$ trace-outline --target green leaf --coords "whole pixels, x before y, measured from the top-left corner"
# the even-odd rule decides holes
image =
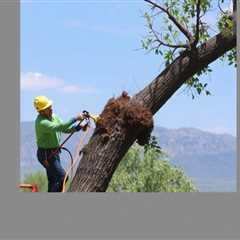
[[[198,87],[196,89],[199,95],[201,94],[202,88]]]
[[[205,92],[206,95],[211,95],[211,94],[207,89]]]

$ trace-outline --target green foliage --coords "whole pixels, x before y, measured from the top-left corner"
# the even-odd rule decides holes
[[[233,27],[233,21],[231,17],[231,13],[229,12],[225,12],[227,13],[221,13],[220,17],[217,23],[219,31],[224,32],[227,34],[230,34]]]
[[[33,183],[37,185],[39,190],[39,192],[46,192],[47,190],[47,186],[48,188],[47,183],[48,185],[47,180],[47,178],[45,172],[39,171],[36,172],[28,174],[26,174],[24,178],[23,183],[29,184],[33,184]],[[26,190],[22,189],[21,191],[28,191],[30,190]]]
[[[223,32],[225,34],[232,34],[233,24],[234,26],[233,20],[229,11],[227,11],[225,12],[220,14],[217,24],[219,31]],[[221,57],[221,60],[227,59],[229,65],[234,65],[232,66],[237,67],[237,56],[236,47],[229,51]]]
[[[166,67],[170,64],[184,51],[188,51],[192,49],[193,40],[194,38],[196,42],[194,47],[196,47],[205,42],[210,38],[210,31],[211,27],[209,22],[203,20],[206,13],[214,9],[218,9],[216,1],[210,0],[200,0],[200,12],[199,31],[197,31],[197,6],[198,0],[185,0],[181,1],[177,0],[167,0],[159,1],[151,0],[158,5],[149,4],[151,11],[145,12],[144,17],[146,21],[147,35],[141,42],[143,50],[144,49],[148,52],[152,52],[156,55],[160,55],[163,59]],[[200,77],[204,74],[208,74],[212,71],[210,67],[208,67],[200,71],[191,78],[186,83],[187,88],[191,93],[192,98],[203,93],[206,95],[211,95],[211,92],[207,88],[207,83],[201,83]],[[233,24],[231,17],[230,12],[221,12],[219,7],[219,19],[216,19],[216,25],[220,31],[225,34],[229,34],[232,32]],[[236,66],[236,48],[235,48],[224,55],[222,59],[226,58],[228,60],[228,64]],[[165,11],[160,8],[163,8],[169,12],[177,21],[181,25],[190,33],[193,39],[189,39],[178,27]],[[220,4],[224,3],[224,0],[220,0]]]
[[[143,149],[136,145],[131,148],[130,149],[120,163],[112,178],[107,191],[110,192],[193,192],[197,191],[197,189],[189,178],[185,176],[183,170],[177,167],[171,166],[166,156],[160,149],[156,144],[155,139],[153,137],[150,144],[144,147],[144,152]]]
[[[155,136],[151,136],[149,140],[149,143],[144,145],[144,153],[148,153],[146,152],[151,149],[155,149],[156,153],[159,154],[163,154],[162,150],[161,152],[161,148],[158,144],[157,139]]]
[[[163,11],[156,6],[151,5],[151,10],[144,13],[144,17],[146,21],[146,25],[148,34],[144,40],[142,40],[142,47],[147,50],[152,51],[156,54],[162,55],[167,63],[166,64],[170,64],[179,51],[175,49],[170,49],[162,43],[177,45],[189,44],[189,41],[169,17],[166,12]],[[196,4],[197,0],[186,0],[182,1],[176,0],[167,0],[159,2],[157,1],[152,1],[158,4],[165,9],[185,28],[193,35],[195,34],[196,30]],[[199,43],[206,41],[209,38],[208,27],[207,23],[201,21],[199,27]],[[201,14],[202,18],[211,7],[212,1],[208,0],[201,0],[200,6]],[[160,39],[163,43],[159,42]]]
[[[230,65],[234,65],[234,67],[237,67],[237,51],[236,47],[234,48],[226,54],[228,60],[228,64]]]
[[[234,48],[233,49],[229,51],[221,57],[221,59],[222,61],[226,59],[227,60],[229,65],[234,65],[232,66],[237,67],[237,51],[236,47]]]
[[[201,82],[199,77],[203,74],[207,74],[213,71],[212,70],[208,65],[207,67],[198,72],[191,78],[186,81],[186,84],[188,89],[191,93],[192,99],[194,99],[197,94],[199,95],[203,93],[208,96],[209,95],[211,95],[211,93],[208,89],[207,91],[207,83],[204,83],[204,84]]]

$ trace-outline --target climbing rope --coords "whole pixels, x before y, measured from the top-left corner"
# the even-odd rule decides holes
[[[61,147],[61,150],[65,150],[69,155],[71,160],[71,164],[73,164],[73,157],[70,150],[65,147]],[[72,176],[72,173],[71,174]]]
[[[78,158],[79,160],[82,153],[81,149],[79,153],[76,157],[75,160],[71,162],[71,164],[65,175],[63,183],[62,192],[65,192],[66,184],[67,180],[70,175],[69,173],[73,171],[73,169],[77,163],[78,162]],[[89,124],[85,132],[85,136],[82,137],[78,146],[78,148],[82,149],[83,141],[88,136],[90,131],[88,130],[90,127],[90,126]]]

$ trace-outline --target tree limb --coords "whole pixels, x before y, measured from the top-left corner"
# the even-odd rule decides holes
[[[201,0],[199,0],[197,1],[196,10],[196,31],[194,43],[194,46],[196,46],[199,41],[199,36],[200,32],[199,34],[200,22],[200,17],[201,7],[200,9]]]
[[[140,101],[144,106],[150,108],[152,113],[155,114],[166,102],[184,82],[196,73],[218,58],[222,56],[222,55],[236,46],[236,34],[231,34],[219,33],[198,47],[195,52],[189,52],[185,51],[177,58],[158,76],[146,87],[138,93],[133,97],[136,101]]]
[[[237,0],[233,0],[233,12],[236,12],[237,10]]]
[[[226,14],[226,11],[223,10],[220,3],[220,0],[218,0],[218,8],[220,9],[221,13]]]
[[[160,44],[159,47],[162,45],[166,47],[175,48],[173,49],[180,48],[186,48],[190,47],[186,44],[170,44],[165,42],[161,40],[158,36],[159,33],[152,28],[152,25],[150,28],[152,32],[153,33],[155,38],[156,38],[156,41]]]
[[[169,19],[173,22],[184,35],[188,38],[189,42],[193,42],[194,39],[190,31],[189,31],[168,11],[169,10],[165,8],[150,0],[143,0],[149,3],[155,7],[159,9],[168,15]]]
[[[84,147],[83,156],[77,170],[70,187],[69,191],[78,192],[105,192],[113,174],[122,158],[131,146],[139,137],[145,129],[137,123],[130,126],[126,119],[130,116],[130,120],[135,118],[135,114],[142,114],[142,109],[148,110],[154,115],[167,101],[182,85],[187,79],[211,63],[236,46],[236,34],[227,34],[219,33],[196,49],[196,54],[192,55],[186,50],[177,58],[158,76],[147,86],[131,98],[128,98],[120,103],[117,103],[115,99],[110,100],[101,114],[102,119],[106,121],[107,127],[102,130],[101,126],[96,128],[94,133],[88,144]],[[113,116],[108,116],[103,112],[110,112]],[[111,107],[115,111],[110,111]],[[135,110],[129,112],[129,109]],[[144,117],[149,115],[142,115]]]
[[[236,34],[237,24],[237,0],[233,0],[233,11],[232,15],[233,23],[233,30],[234,34]]]
[[[136,94],[131,98],[124,94],[118,99],[110,99],[100,116],[103,116],[102,120],[107,125],[97,125],[94,133],[89,142],[83,149],[83,156],[77,170],[70,187],[69,191],[78,192],[84,191],[87,192],[105,192],[113,174],[122,158],[134,142],[145,133],[146,125],[151,127],[151,118],[187,80],[196,73],[204,68],[230,50],[236,47],[236,31],[233,31],[233,34],[219,33],[196,48],[196,51],[185,51],[178,57],[166,68],[147,86]],[[236,16],[232,19],[236,20]]]

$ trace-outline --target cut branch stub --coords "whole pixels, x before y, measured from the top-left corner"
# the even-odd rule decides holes
[[[120,132],[123,138],[128,138],[127,134],[128,135],[135,136],[139,144],[143,145],[147,143],[150,137],[151,132],[153,128],[153,116],[150,110],[143,106],[137,101],[132,101],[128,94],[124,91],[121,96],[115,99],[113,97],[109,100],[100,116],[100,120],[97,124],[96,129],[94,134],[100,134],[102,137],[102,142],[108,141],[111,137],[113,133]]]

